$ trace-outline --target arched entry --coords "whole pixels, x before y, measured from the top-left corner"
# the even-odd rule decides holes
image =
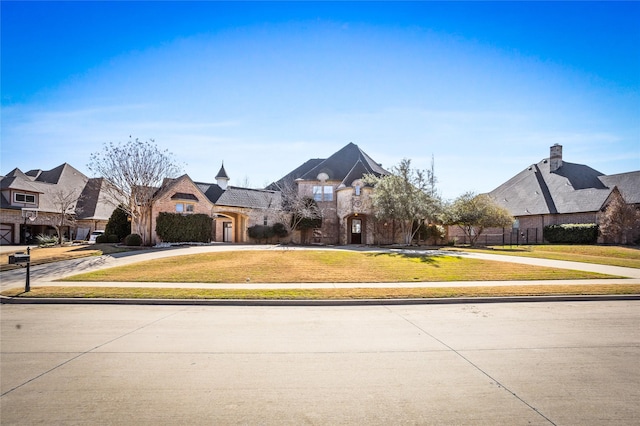
[[[221,212],[216,212],[215,223],[214,221],[215,229],[215,241],[220,242],[230,242],[239,243],[246,242],[246,231],[248,219],[246,215],[234,212],[225,211]]]
[[[348,226],[347,233],[348,238],[347,239],[348,244],[361,244],[365,243],[365,226],[366,222],[364,216],[356,214],[356,215],[349,217],[347,225]]]

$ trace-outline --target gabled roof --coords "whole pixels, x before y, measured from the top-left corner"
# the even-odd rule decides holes
[[[318,180],[319,173],[324,173],[328,175],[328,180],[335,181],[343,181],[356,164],[360,161],[363,165],[366,172],[379,176],[390,174],[363,151],[355,143],[350,143],[325,160],[321,162],[302,176],[301,179],[306,180]]]
[[[109,218],[113,210],[114,206],[107,201],[108,195],[104,193],[103,179],[90,179],[69,164],[65,163],[50,170],[33,169],[25,173],[16,168],[9,173],[2,180],[0,185],[3,191],[7,189],[38,193],[38,210],[45,212],[57,212],[60,197],[65,197],[72,194],[79,198],[74,206],[76,217],[80,219],[98,219],[105,220]],[[1,200],[2,208],[13,209],[20,209],[21,207],[15,206],[3,195]]]
[[[362,177],[366,174],[372,174],[376,176],[387,175],[390,173],[363,151],[355,143],[350,143],[326,159],[311,159],[306,162],[279,180],[269,185],[266,189],[275,190],[281,190],[287,185],[299,179],[305,180],[316,181],[321,173],[325,173],[328,177],[328,181],[338,181],[346,186],[350,186],[353,181]]]
[[[538,163],[532,165],[492,191],[488,193],[497,203],[504,207],[514,216],[591,212],[600,211],[613,189],[605,184],[601,178],[605,176],[600,172],[585,165],[563,162],[561,167],[554,172],[550,172],[549,159],[544,159]]]
[[[200,192],[203,197],[201,198],[206,198],[207,201],[211,201],[213,203],[206,195],[203,190],[200,184],[193,181],[186,173],[176,178],[165,178],[163,181],[162,187],[158,189],[155,195],[156,198],[163,196],[165,194],[171,193],[173,188],[181,181],[188,180],[193,186],[196,191]],[[175,199],[190,200],[198,201],[199,197],[195,194],[189,193],[189,194],[182,192],[175,192],[171,195],[171,199]]]
[[[104,178],[90,178],[84,188],[76,205],[76,217],[79,219],[108,220],[113,212],[116,202],[110,202],[111,196],[106,189],[107,183]]]
[[[630,204],[640,204],[640,171],[635,171],[626,173],[611,175],[606,175],[600,176],[600,180],[608,187],[617,187],[625,201]]]

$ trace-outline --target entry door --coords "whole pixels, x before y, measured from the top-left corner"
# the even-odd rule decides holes
[[[223,222],[223,242],[233,242],[233,233],[232,222]]]
[[[351,244],[361,244],[362,242],[362,221],[361,219],[353,218],[351,221]]]

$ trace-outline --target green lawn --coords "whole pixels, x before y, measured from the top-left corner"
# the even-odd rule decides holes
[[[11,297],[56,298],[95,298],[160,299],[201,299],[304,300],[334,300],[391,299],[447,298],[456,297],[492,297],[570,295],[609,295],[640,294],[640,284],[616,285],[598,283],[590,285],[536,285],[514,286],[459,287],[421,288],[359,288],[337,289],[278,289],[270,290],[248,289],[192,289],[125,287],[33,287],[29,293],[22,293],[23,289],[13,289],[2,292],[3,295]]]
[[[640,268],[640,248],[636,247],[607,246],[595,245],[534,245],[526,246],[494,246],[483,249],[475,248],[455,248],[450,250],[456,250],[475,251],[496,254],[519,256],[571,261],[636,268]]]
[[[149,261],[72,276],[63,281],[165,282],[239,283],[250,282],[264,283],[369,282],[409,282],[545,280],[611,278],[611,276],[587,272],[463,258],[455,256],[429,255],[408,255],[389,253],[356,252],[337,250],[258,250],[225,252],[180,256]]]

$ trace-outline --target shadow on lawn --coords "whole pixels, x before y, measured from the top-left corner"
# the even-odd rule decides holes
[[[401,257],[407,259],[418,259],[422,263],[426,263],[431,265],[435,267],[441,267],[438,263],[438,257],[443,255],[438,253],[433,253],[425,254],[425,252],[419,252],[404,250],[399,251],[394,251],[387,253],[381,252],[369,253],[365,255],[369,256],[373,256],[377,257],[384,256],[397,257]]]

